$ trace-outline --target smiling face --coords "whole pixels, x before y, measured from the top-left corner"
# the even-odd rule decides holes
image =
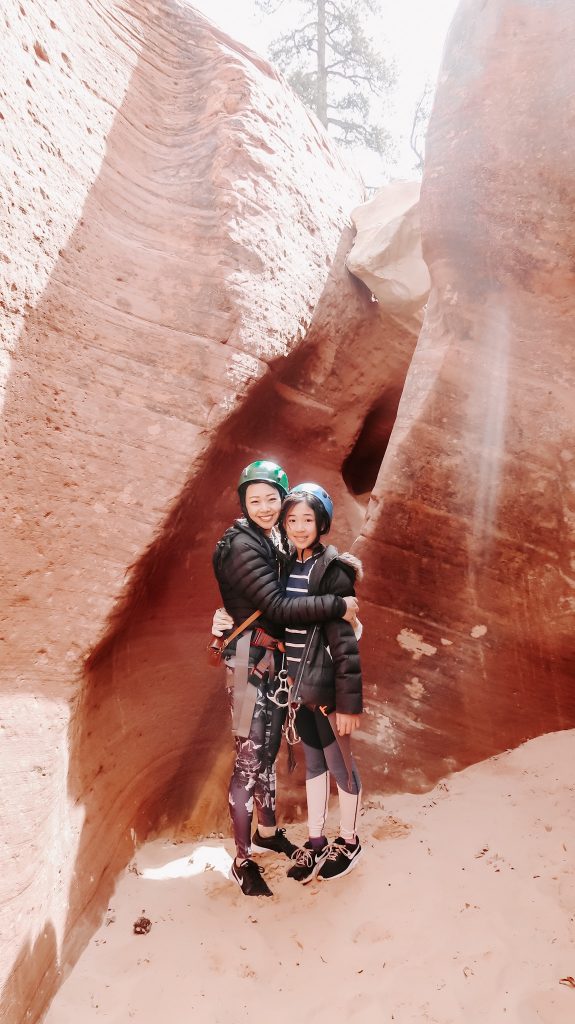
[[[245,492],[245,507],[249,518],[269,535],[279,519],[281,507],[281,499],[279,491],[273,486],[267,483],[259,482],[248,485]]]
[[[285,516],[284,525],[289,540],[293,543],[301,557],[311,551],[319,538],[319,533],[315,512],[306,501],[299,501],[289,507]]]

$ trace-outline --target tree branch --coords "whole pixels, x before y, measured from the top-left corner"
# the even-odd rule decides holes
[[[358,74],[360,73],[348,73],[337,71],[333,71],[332,68],[338,65],[333,64],[328,66],[326,69],[331,76],[341,78],[347,81],[356,82],[363,81],[370,82],[371,80],[369,76]]]

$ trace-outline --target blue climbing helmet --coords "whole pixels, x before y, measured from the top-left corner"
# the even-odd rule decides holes
[[[327,491],[321,485],[311,482],[306,482],[297,485],[290,490],[287,497],[297,494],[310,495],[314,496],[322,505],[327,517],[326,528],[320,532],[326,532],[330,529],[333,517],[334,507],[333,501]]]

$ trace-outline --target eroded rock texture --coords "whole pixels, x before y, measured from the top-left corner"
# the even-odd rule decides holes
[[[575,44],[575,12],[570,0],[462,2],[450,33],[429,133],[421,206],[424,254],[431,270],[432,290],[425,322],[402,397],[397,420],[358,547],[369,568],[365,590],[367,627],[363,650],[369,677],[379,674],[378,698],[387,702],[386,716],[376,709],[374,723],[387,759],[391,784],[423,787],[447,770],[487,756],[542,732],[574,725],[575,717],[574,679],[575,545],[575,311],[573,162],[565,131],[575,120],[575,89],[570,55]]]
[[[177,0],[7,2],[2,13],[0,109],[4,148],[1,168],[4,230],[0,282],[4,357],[2,497],[2,715],[3,841],[0,848],[3,942],[0,953],[0,1020],[11,1023],[35,1019],[109,897],[116,871],[129,859],[135,842],[151,831],[183,822],[209,829],[227,820],[225,788],[230,746],[222,680],[204,669],[205,640],[217,596],[209,564],[214,541],[236,511],[234,484],[241,467],[261,452],[280,458],[296,476],[319,477],[339,496],[337,540],[356,536],[392,425],[414,340],[385,317],[343,265],[352,240],[348,212],[363,199],[362,189],[305,111],[266,64],[228,39]]]

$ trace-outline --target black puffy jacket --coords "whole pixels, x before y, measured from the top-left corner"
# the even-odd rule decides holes
[[[346,606],[343,597],[324,591],[321,596],[296,598],[286,598],[285,588],[279,577],[278,553],[273,543],[261,530],[244,519],[239,519],[229,528],[217,544],[213,558],[213,566],[224,605],[237,627],[258,608],[263,613],[254,625],[262,628],[272,636],[282,638],[282,626],[307,626],[316,622],[324,623],[340,618],[345,614]]]
[[[302,658],[294,682],[293,696],[303,704],[315,706],[324,706],[341,713],[355,715],[363,711],[362,692],[362,679],[358,645],[352,625],[340,619],[322,624],[317,624],[308,629]],[[334,546],[330,545],[324,549],[311,570],[309,582],[309,594],[321,595],[327,592],[344,596],[353,596],[356,578],[360,580],[362,570],[360,561],[348,553],[339,554]]]

